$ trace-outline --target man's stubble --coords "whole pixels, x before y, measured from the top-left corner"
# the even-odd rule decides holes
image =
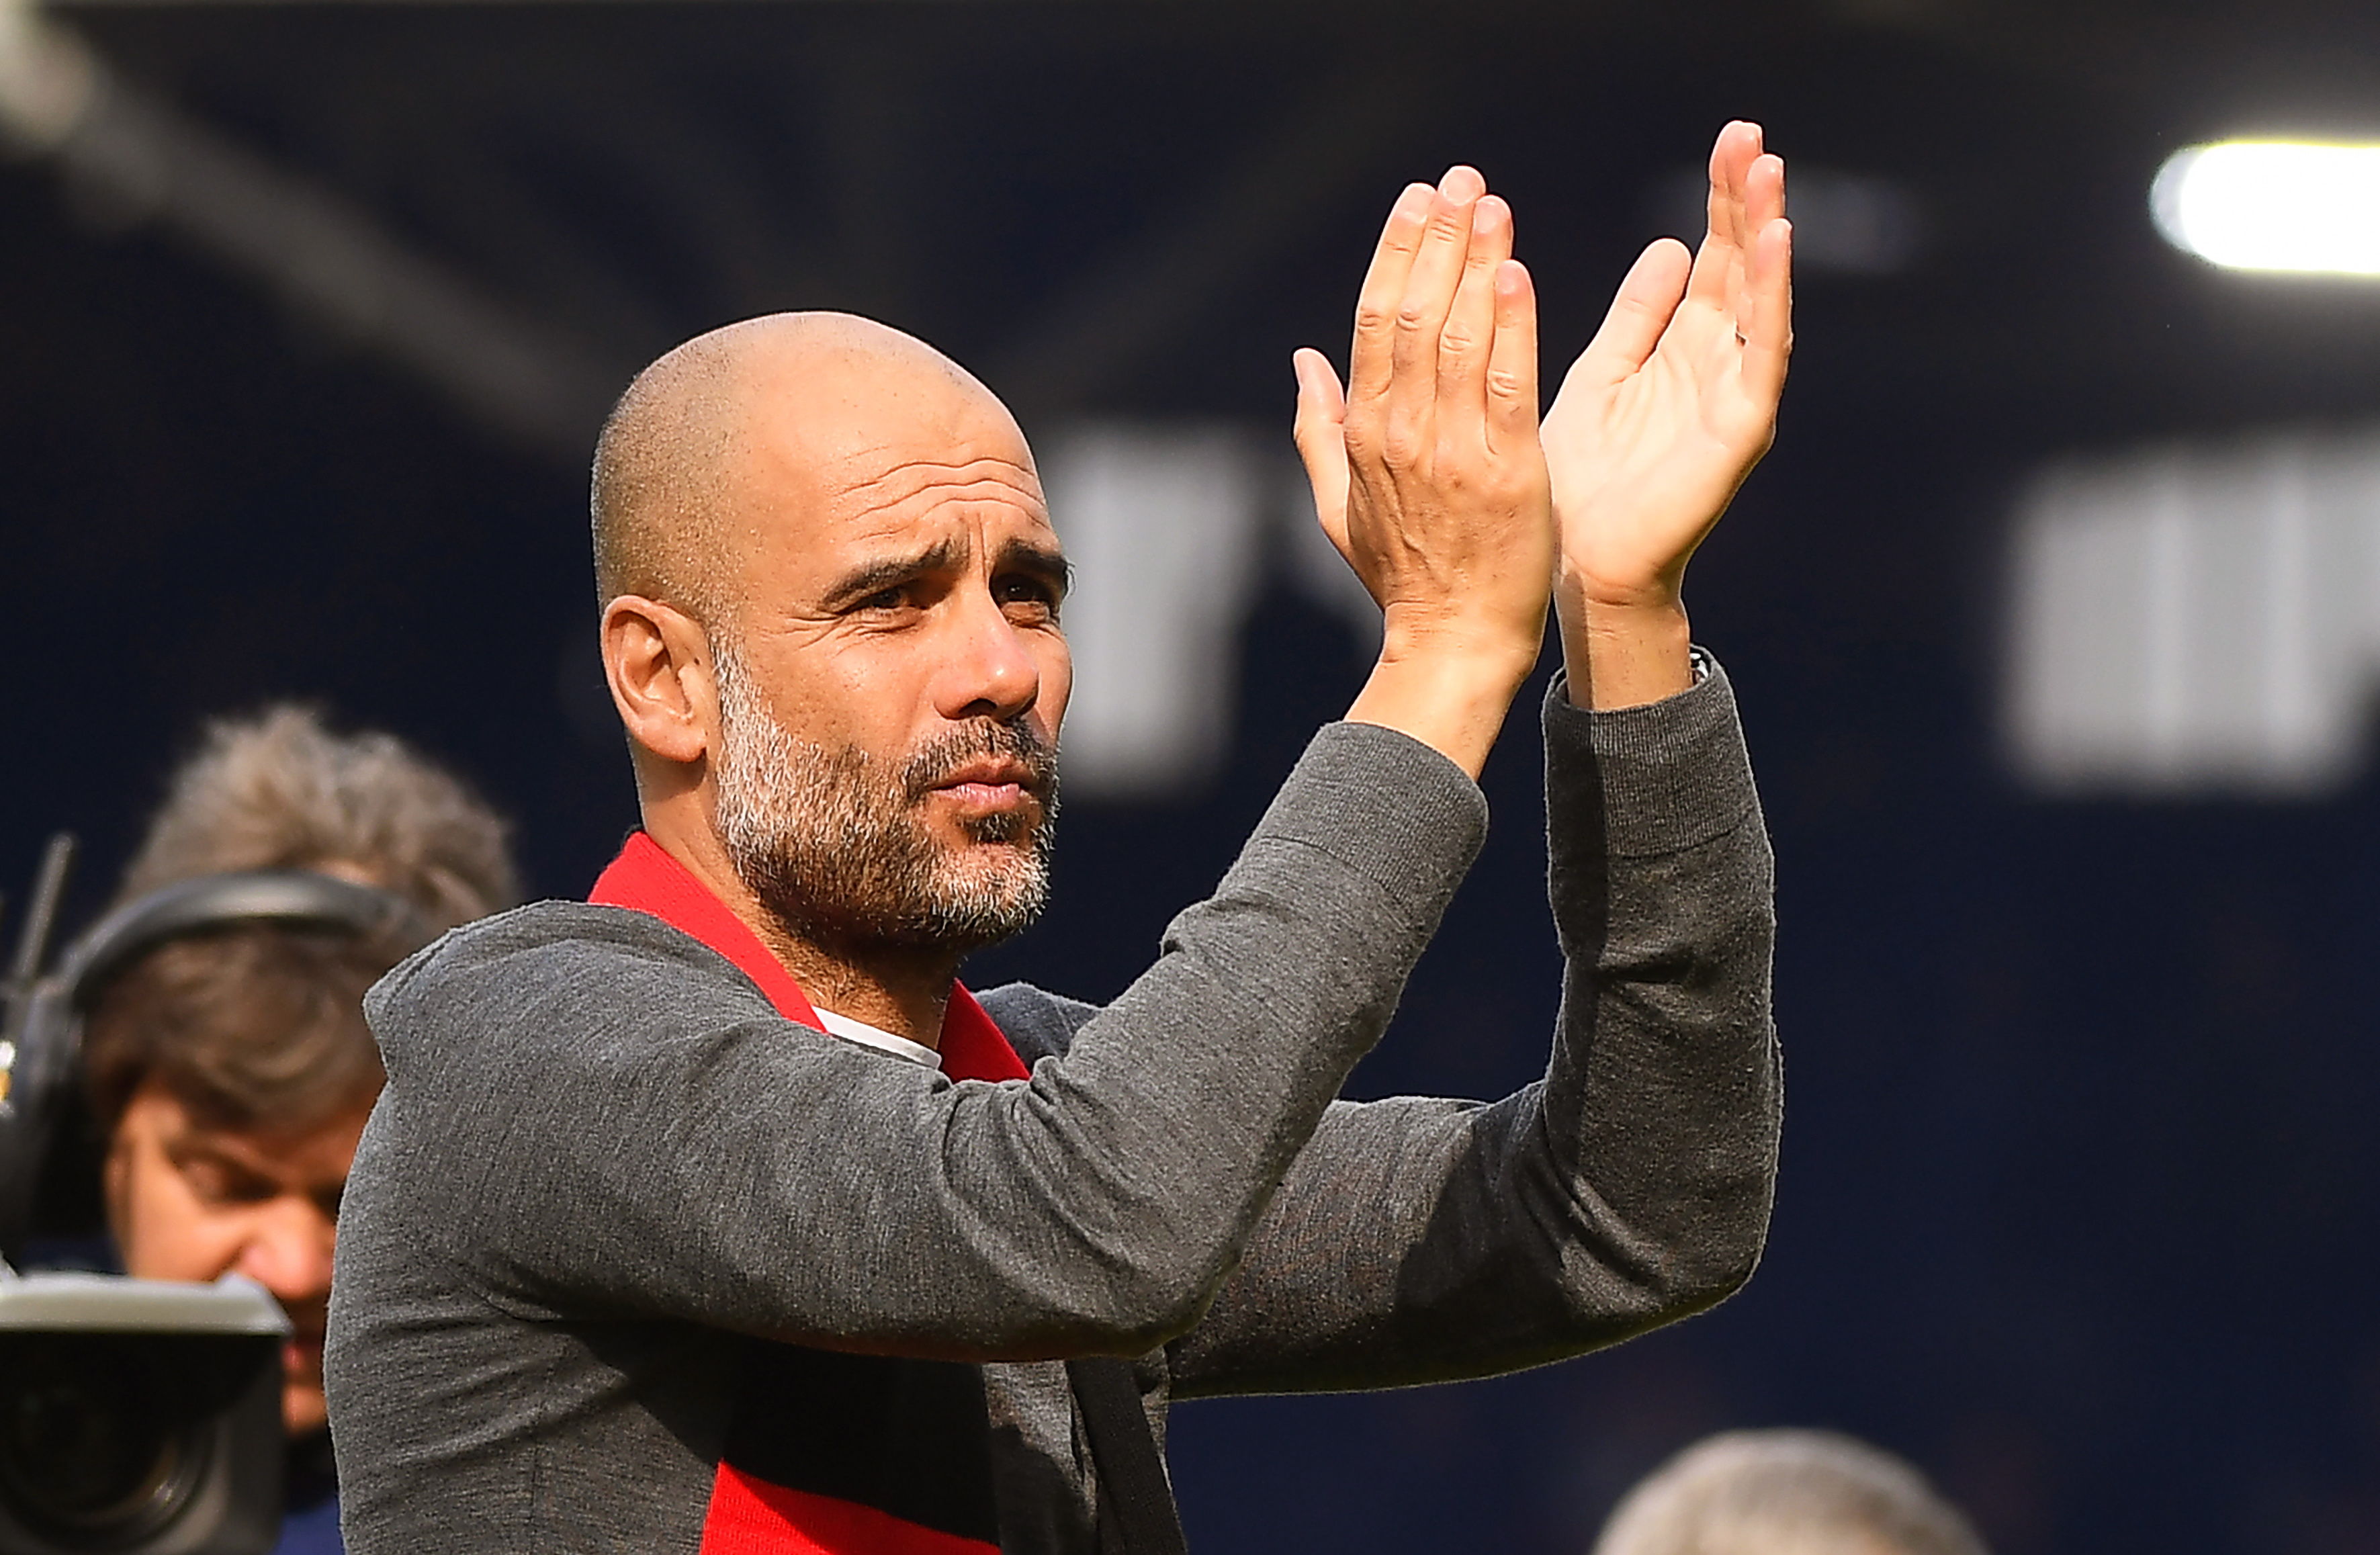
[[[797,737],[779,722],[759,696],[732,642],[711,642],[722,736],[712,771],[720,838],[745,885],[789,934],[836,954],[864,954],[870,949],[941,949],[962,955],[1012,937],[1035,920],[1046,905],[1057,809],[1056,752],[1024,724],[983,719],[931,741],[894,766],[854,746],[832,748]],[[1026,769],[1028,803],[1016,811],[970,819],[962,824],[973,846],[956,849],[935,837],[923,812],[930,790],[964,763],[988,755],[1013,760]]]

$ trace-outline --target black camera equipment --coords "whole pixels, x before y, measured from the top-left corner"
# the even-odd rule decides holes
[[[265,1555],[277,1537],[285,1445],[281,1416],[281,1346],[289,1326],[267,1292],[234,1275],[208,1287],[76,1273],[15,1275],[0,1261],[0,1555]],[[251,925],[356,937],[386,947],[393,961],[432,937],[412,904],[390,892],[303,870],[214,874],[174,883],[116,908],[69,946],[48,975],[41,971],[73,855],[72,838],[60,833],[46,849],[0,996],[0,1260],[20,1260],[34,1237],[78,1239],[104,1233],[98,1188],[103,1149],[84,1099],[80,1061],[83,1023],[112,979],[162,942]]]
[[[13,1276],[0,1265],[0,1552],[9,1555],[267,1555],[279,1537],[284,1464],[281,1349],[290,1326],[270,1294],[237,1274],[209,1286],[69,1273]]]

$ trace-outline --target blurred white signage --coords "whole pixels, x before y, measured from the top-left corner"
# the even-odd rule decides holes
[[[1211,423],[1077,423],[1045,442],[1039,464],[1052,518],[1076,575],[1063,617],[1075,665],[1075,689],[1062,735],[1065,793],[1099,800],[1163,800],[1195,793],[1229,750],[1240,676],[1239,643],[1250,608],[1275,577],[1348,623],[1356,647],[1367,655],[1378,642],[1378,611],[1314,521],[1311,498],[1281,428],[1271,434]]]
[[[2380,433],[2357,436],[2277,436],[2225,446],[2178,446],[2056,467],[2034,483],[2019,512],[2005,651],[2006,731],[2016,769],[2034,785],[2052,792],[2155,795],[2217,793],[2279,797],[2315,796],[2350,779],[2365,759],[2373,693],[2380,686]]]

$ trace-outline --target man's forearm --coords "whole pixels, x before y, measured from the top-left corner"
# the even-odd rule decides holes
[[[1718,1300],[1748,1272],[1763,1243],[1776,1155],[1779,1092],[1768,1012],[1769,855],[1727,686],[1716,669],[1685,698],[1591,719],[1553,695],[1546,708],[1554,908],[1569,966],[1553,1054],[1544,1080],[1491,1106],[1416,1098],[1334,1108],[1279,1194],[1244,1262],[1204,1321],[1172,1351],[1181,1393],[1325,1389],[1451,1379],[1548,1361],[1611,1342]]]
[[[511,929],[465,936],[375,992],[376,1028],[519,1027],[518,1039],[458,1041],[452,1067],[400,1077],[392,1094],[440,1154],[436,1233],[494,1295],[565,1313],[635,1308],[788,1340],[950,1360],[1038,1359],[1149,1347],[1189,1324],[1235,1259],[1257,1216],[1353,1065],[1377,1039],[1485,831],[1485,800],[1451,764],[1408,738],[1342,724],[1319,735],[1213,897],[1174,920],[1160,961],[1026,1084],[961,1084],[822,1035],[811,1040],[763,1014],[748,985],[701,969],[716,959],[637,914],[556,905],[555,943],[491,951]]]
[[[1546,1126],[1538,1139],[1582,1219],[1628,1227],[1642,1275],[1682,1312],[1718,1300],[1749,1275],[1764,1244],[1776,1170],[1781,1108],[1780,1076],[1771,1009],[1774,863],[1729,681],[1707,660],[1702,682],[1658,704],[1583,715],[1550,697],[1547,711],[1549,893],[1565,964],[1564,1014],[1543,1093]]]

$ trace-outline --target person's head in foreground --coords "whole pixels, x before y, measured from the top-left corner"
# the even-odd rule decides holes
[[[592,512],[606,671],[630,737],[647,829],[728,903],[745,908],[822,1005],[883,1026],[930,1034],[958,959],[1022,929],[1043,905],[1056,798],[1055,741],[1069,691],[1070,659],[1057,622],[1067,574],[1024,436],[996,396],[941,353],[889,327],[844,314],[766,316],[710,333],[666,355],[639,376],[606,424],[594,468]]]
[[[1686,1449],[1631,1491],[1615,1510],[1594,1547],[1593,1555],[1986,1555],[1985,1547],[1960,1512],[1938,1495],[1920,1472],[1896,1456],[1848,1436],[1818,1430],[1774,1429],[1723,1432]]]
[[[285,1422],[294,1437],[323,1427],[322,1353],[337,1207],[361,1130],[384,1077],[361,1011],[361,995],[407,949],[341,934],[252,925],[194,934],[158,946],[106,988],[86,1027],[83,1060],[92,1110],[106,1145],[103,1194],[125,1272],[143,1278],[205,1281],[236,1271],[255,1279],[281,1302],[296,1330],[285,1355]],[[431,927],[447,928],[510,905],[516,890],[502,822],[456,780],[384,734],[331,735],[312,712],[283,707],[249,721],[219,722],[176,777],[121,887],[125,901],[189,877],[248,869],[301,869],[383,888],[407,898]]]

